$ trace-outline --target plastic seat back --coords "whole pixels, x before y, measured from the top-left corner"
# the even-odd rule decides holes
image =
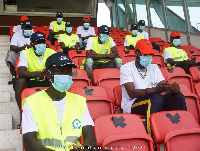
[[[68,53],[68,55],[74,64],[75,63],[78,67],[79,63],[79,58],[85,58],[86,56],[86,51],[84,50],[76,50],[78,51],[74,50],[70,50]]]
[[[70,88],[81,86],[90,86],[91,84],[91,82],[87,75],[86,71],[81,69],[73,68],[72,71],[72,75],[73,83]]]
[[[85,97],[87,101],[87,105],[91,116],[93,120],[97,117],[100,116],[111,114],[115,113],[114,112],[113,108],[113,104],[112,100],[108,97],[107,91],[102,87],[96,86],[88,86],[86,87],[75,87],[70,90],[70,92],[77,94],[78,94]]]
[[[114,104],[118,111],[118,113],[121,113],[121,107],[122,93],[122,86],[120,85],[116,86],[115,86],[113,90],[115,99]]]
[[[151,137],[147,134],[141,119],[137,115],[129,114],[115,114],[113,115],[108,115],[96,118],[94,121],[95,125],[94,129],[96,138],[97,146],[102,146],[104,150],[105,149],[114,150],[132,150],[141,149],[147,151],[153,151],[153,142]]]
[[[115,68],[106,68],[102,69],[95,69],[93,72],[93,80],[95,85],[104,87],[107,91],[109,95],[109,96],[114,102],[114,95],[113,90],[115,86],[120,85],[120,70]]]
[[[189,70],[190,74],[192,77],[193,82],[199,82],[200,81],[199,77],[200,79],[200,67],[196,66],[194,67],[190,67]]]
[[[199,99],[200,97],[200,83],[195,83],[194,86],[195,92],[197,95]]]
[[[19,58],[17,58],[15,64],[15,66],[16,78],[18,78],[18,70]]]

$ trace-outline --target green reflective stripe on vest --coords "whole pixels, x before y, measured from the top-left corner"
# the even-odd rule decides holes
[[[52,49],[48,48],[47,47],[45,53],[43,55],[43,59],[41,64],[38,58],[35,53],[33,48],[28,48],[30,49],[23,50],[23,52],[28,63],[28,66],[27,71],[30,72],[39,72],[43,70],[44,68],[45,70],[45,67],[46,59],[50,56],[56,52]]]
[[[135,39],[132,35],[127,35],[126,38],[129,45],[129,46],[132,45],[135,47],[136,44]],[[144,36],[142,35],[137,34],[136,39],[137,37],[137,41],[141,40],[139,39],[144,39]]]
[[[58,140],[53,138],[51,139],[48,138],[44,139],[40,140],[42,139],[38,139],[39,142],[44,146],[50,146],[55,147],[62,146],[62,144],[61,140]]]
[[[103,48],[101,51],[101,46],[98,41],[98,36],[96,37],[91,37],[91,38],[93,42],[93,49],[96,53],[100,55],[104,54],[108,54],[112,53],[110,52],[111,46],[111,37],[109,37],[108,41],[104,43],[103,44]],[[101,59],[99,60],[94,61],[96,62],[107,63],[109,60],[110,59]]]
[[[53,32],[59,32],[60,29],[61,30],[66,31],[65,27],[65,23],[67,22],[62,21],[60,25],[61,25],[59,30],[59,27],[57,21],[53,21],[52,24],[53,28]],[[54,35],[54,38],[58,39],[59,37],[58,33],[57,35]]]
[[[177,48],[173,47],[169,47],[165,49],[170,53],[171,56],[174,61],[184,61],[188,59],[186,59],[187,53],[183,50],[181,48],[181,53],[178,49],[177,51]],[[168,62],[167,65],[169,67],[174,67],[176,66],[171,66]],[[164,56],[164,51],[163,54],[162,56]]]
[[[81,146],[78,140],[82,134],[82,113],[84,112],[86,105],[86,98],[83,97],[69,92],[66,92],[66,98],[65,109],[63,114],[62,125],[62,133],[61,135],[60,125],[57,113],[57,111],[54,104],[52,100],[44,90],[41,91],[36,93],[29,97],[24,99],[23,101],[27,101],[38,127],[37,138],[40,142],[48,148],[50,149],[65,150],[65,148],[70,149],[72,145],[74,145]]]
[[[60,37],[62,41],[65,45],[65,47],[75,48],[77,40],[79,39],[78,35],[74,34],[71,34],[70,39],[69,36],[66,34],[60,34]]]

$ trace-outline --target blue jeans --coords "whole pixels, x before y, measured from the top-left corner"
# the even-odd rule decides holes
[[[79,37],[80,42],[79,45],[79,49],[82,49],[82,47],[87,45],[87,43],[80,38]]]

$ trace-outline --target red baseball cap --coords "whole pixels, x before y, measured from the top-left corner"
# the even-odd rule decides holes
[[[139,49],[142,54],[155,54],[155,50],[154,52],[152,45],[150,41],[146,39],[143,39],[139,40],[136,44],[136,45],[135,49]]]
[[[85,17],[81,20],[85,21],[86,20],[90,21],[90,18],[89,17]]]
[[[180,33],[177,31],[175,31],[171,33],[170,36],[171,37],[181,37]]]
[[[28,17],[26,16],[21,16],[20,21],[23,22],[26,20],[28,20]]]

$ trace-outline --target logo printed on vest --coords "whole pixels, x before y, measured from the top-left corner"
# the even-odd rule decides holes
[[[66,56],[62,56],[58,59],[63,60],[69,60]]]
[[[106,49],[104,51],[106,55],[108,53],[108,49]]]
[[[72,40],[72,43],[75,43],[75,40]]]
[[[74,129],[80,129],[81,128],[81,124],[80,120],[76,119],[75,119],[72,123]]]

